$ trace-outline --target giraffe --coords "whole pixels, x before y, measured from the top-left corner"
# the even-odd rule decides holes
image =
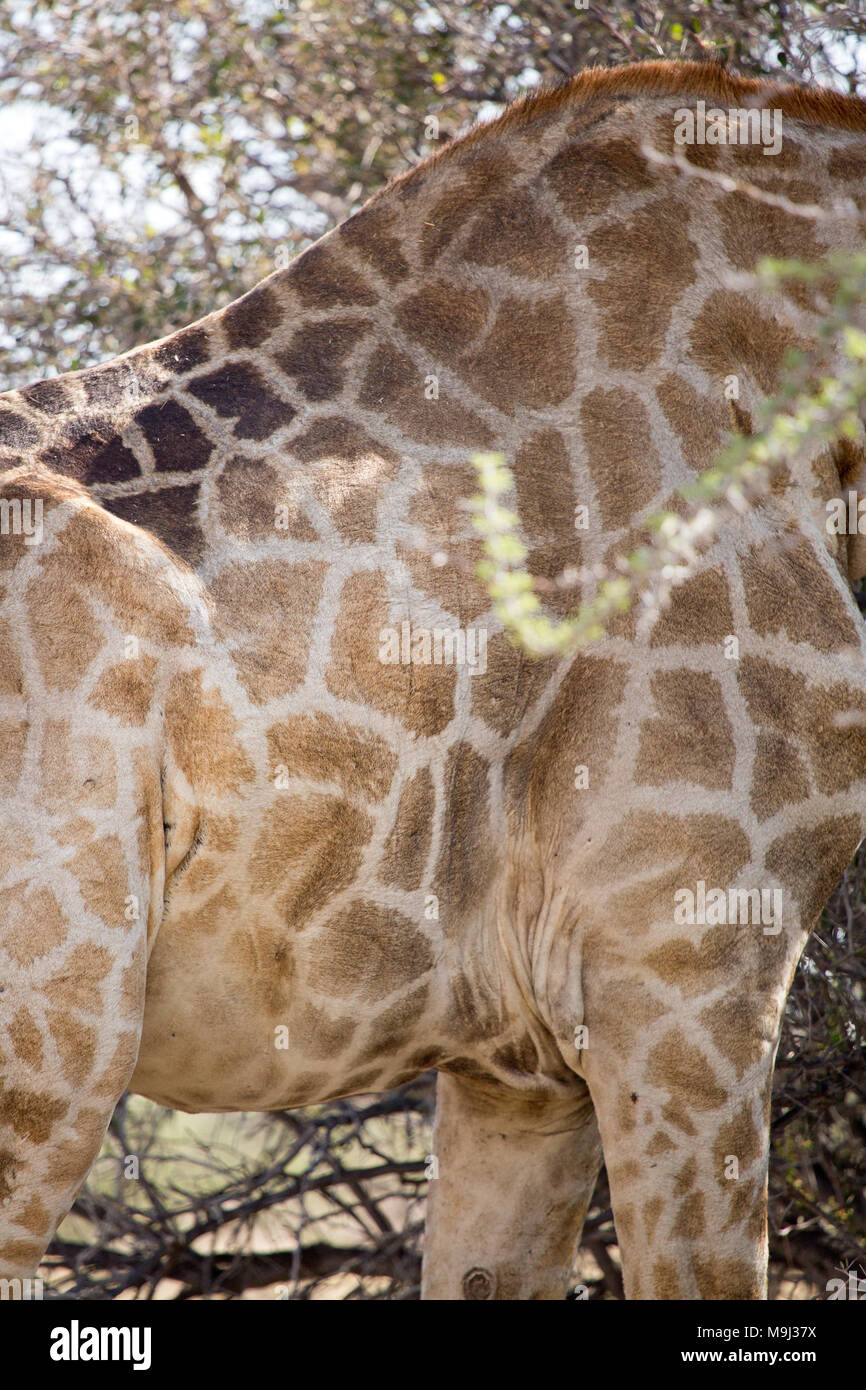
[[[344,223],[236,302],[154,344],[0,397],[0,765],[0,1271],[30,1276],[87,1173],[124,1089],[185,1111],[270,1110],[389,1088],[436,1068],[437,1109],[422,1292],[424,1299],[561,1299],[604,1153],[628,1299],[765,1298],[768,1105],[785,994],[815,918],[863,835],[866,821],[866,651],[851,584],[866,571],[862,541],[827,532],[826,505],[863,486],[863,448],[851,440],[787,469],[753,511],[725,525],[647,631],[623,612],[597,644],[575,655],[532,661],[507,641],[474,568],[480,544],[461,501],[473,491],[472,450],[498,448],[511,463],[530,569],[541,580],[624,553],[773,391],[788,346],[809,343],[817,308],[810,289],[766,295],[728,277],[769,254],[815,258],[858,245],[863,221],[832,212],[843,196],[862,213],[866,196],[866,106],[856,98],[739,78],[715,65],[657,62],[583,72],[562,88],[526,98],[393,180]],[[701,103],[783,114],[784,141],[772,157],[757,144],[677,144],[677,113]],[[696,173],[646,159],[646,140]],[[794,216],[791,201],[829,208],[823,220]],[[687,895],[717,907],[682,916]],[[550,605],[564,614],[572,597],[554,588]]]

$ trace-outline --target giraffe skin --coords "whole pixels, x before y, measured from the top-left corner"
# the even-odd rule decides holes
[[[709,65],[655,63],[580,75],[563,89],[526,100],[390,183],[354,216],[240,300],[189,327],[110,362],[0,396],[0,497],[43,509],[40,538],[4,526],[0,554],[0,1273],[30,1276],[86,1175],[125,1088],[185,1111],[270,1110],[388,1088],[436,1067],[438,1177],[431,1185],[422,1296],[431,1299],[562,1299],[604,1148],[629,1299],[765,1298],[768,1105],[785,996],[812,924],[863,835],[866,812],[866,652],[851,583],[866,571],[859,540],[827,534],[826,502],[861,485],[863,450],[855,441],[790,466],[753,511],[726,524],[649,629],[620,614],[603,640],[575,656],[532,661],[507,642],[474,571],[480,548],[461,500],[473,491],[472,450],[501,448],[512,465],[530,569],[541,579],[629,551],[651,515],[708,465],[734,428],[748,428],[778,379],[787,347],[810,343],[817,309],[807,290],[763,296],[728,279],[766,254],[814,257],[863,243],[857,215],[808,220],[712,180],[646,162],[642,142],[673,154],[674,111],[697,101],[783,110],[784,144],[775,158],[752,146],[687,146],[689,162],[797,202],[866,207],[866,107],[857,99],[745,81]],[[775,923],[680,925],[674,894],[697,886],[781,892]],[[424,656],[422,631],[454,627],[486,636],[483,662],[382,662],[383,632],[407,623]],[[552,590],[551,608],[564,614],[571,596]]]

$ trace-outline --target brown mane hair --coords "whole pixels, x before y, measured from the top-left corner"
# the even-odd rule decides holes
[[[790,119],[826,127],[866,133],[866,99],[828,89],[800,86],[788,80],[742,77],[730,71],[719,61],[642,61],[612,68],[598,66],[585,69],[560,86],[537,90],[518,99],[494,120],[473,126],[467,133],[456,137],[429,157],[393,179],[388,187],[410,183],[418,173],[480,142],[489,135],[518,129],[565,106],[588,107],[594,103],[639,96],[676,96],[709,101],[731,107],[767,107],[780,110]]]

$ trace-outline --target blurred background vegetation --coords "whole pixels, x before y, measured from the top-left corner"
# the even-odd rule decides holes
[[[533,0],[515,4],[325,0],[93,0],[9,0],[0,18],[0,389],[97,362],[180,327],[237,297],[343,218],[395,173],[526,90],[562,81],[585,65],[667,57],[723,58],[740,71],[865,91],[866,10],[849,4],[737,0],[625,0],[604,4]],[[266,1117],[183,1117],[132,1097],[120,1104],[100,1161],[48,1255],[46,1293],[83,1297],[417,1298],[434,1083],[429,1076],[392,1094]],[[775,1088],[771,1174],[771,1296],[823,1297],[827,1279],[866,1260],[866,862],[861,854],[849,869],[804,957],[788,1007]],[[602,1175],[574,1276],[594,1298],[621,1298],[615,1234]]]

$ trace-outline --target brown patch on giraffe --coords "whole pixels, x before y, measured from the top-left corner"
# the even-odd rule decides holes
[[[372,1004],[398,989],[413,983],[433,967],[433,954],[429,941],[413,922],[398,911],[360,899],[340,911],[323,928],[309,950],[309,984],[329,997],[354,998],[360,1002]]]
[[[345,1016],[335,1019],[307,1000],[292,1016],[292,1036],[302,1048],[304,1055],[316,1059],[334,1058],[345,1052],[358,1028],[358,1019]],[[354,1060],[361,1060],[353,1053]]]
[[[693,1110],[708,1111],[720,1108],[727,1100],[727,1092],[719,1082],[708,1060],[691,1039],[678,1027],[672,1027],[650,1050],[647,1056],[647,1075],[651,1083],[669,1091],[674,1102],[684,1102]]]
[[[410,275],[410,266],[404,255],[398,238],[390,234],[400,224],[395,210],[382,207],[365,207],[338,228],[338,236],[347,242],[356,253],[393,286]]]
[[[73,480],[64,480],[48,474],[37,466],[27,466],[20,460],[4,460],[0,457],[0,465],[4,470],[0,475],[0,497],[11,504],[4,534],[0,535],[0,570],[11,570],[32,550],[24,531],[24,525],[27,520],[27,504],[41,503],[44,522],[57,520],[55,512],[68,519],[75,505],[85,500],[87,495],[84,489]],[[40,554],[43,571],[46,564],[46,556]],[[0,589],[0,597],[5,597],[6,589],[4,585]],[[32,511],[30,517],[31,527],[35,517]],[[20,523],[17,513],[20,506]]]
[[[690,646],[722,643],[734,630],[734,620],[727,579],[722,568],[714,567],[691,577],[675,587],[671,593],[669,605],[660,613],[653,626],[650,642],[652,647],[680,644]]]
[[[615,1119],[619,1135],[629,1135],[637,1129],[637,1122],[634,1111],[634,1103],[629,1094],[622,1093],[617,1096],[615,1111]]]
[[[705,1201],[702,1193],[696,1192],[686,1197],[680,1205],[671,1227],[671,1238],[678,1238],[688,1241],[697,1241],[705,1235],[706,1231]]]
[[[653,1287],[656,1299],[661,1300],[682,1300],[684,1297],[676,1264],[673,1259],[663,1257],[655,1260],[652,1271]]]
[[[575,658],[550,707],[535,732],[512,751],[505,764],[505,785],[511,807],[521,816],[525,814],[536,826],[542,842],[550,842],[564,824],[574,827],[584,815],[574,788],[575,765],[587,766],[592,788],[602,787],[612,750],[616,712],[625,690],[627,675],[626,664],[582,654]]]
[[[193,377],[186,385],[186,390],[212,409],[219,417],[236,421],[233,432],[236,438],[260,441],[268,439],[278,430],[290,424],[297,413],[296,408],[274,391],[265,376],[250,362],[244,359],[233,359],[206,375]]]
[[[629,525],[635,514],[654,499],[661,481],[661,463],[653,444],[649,417],[645,406],[637,395],[621,387],[597,387],[585,394],[580,407],[580,417],[588,463],[596,490],[602,525],[607,530]]]
[[[237,718],[217,688],[204,690],[203,672],[200,668],[193,671],[181,671],[172,677],[165,699],[165,727],[172,756],[192,787],[213,789],[220,792],[237,791],[241,783],[253,780],[254,768],[240,746]]]
[[[724,1229],[744,1227],[745,1231],[752,1240],[762,1240],[765,1236],[765,1195],[763,1182],[745,1181],[742,1177],[737,1180],[728,1180],[726,1184],[729,1210]]]
[[[436,279],[424,284],[401,301],[394,309],[395,321],[407,336],[420,343],[426,352],[451,365],[455,355],[468,347],[485,327],[489,309],[489,296],[484,289],[441,279]]]
[[[762,658],[746,657],[741,661],[738,671],[738,681],[747,701],[750,714],[759,726],[773,736],[787,738],[808,757],[818,790],[828,796],[839,790],[846,790],[866,772],[866,698],[862,691],[844,682],[836,682],[828,687],[810,684],[805,677]]]
[[[775,839],[768,848],[765,857],[765,865],[768,871],[778,878],[800,904],[803,927],[812,925],[838,882],[862,835],[861,819],[856,815],[830,817],[818,823],[799,828]]]
[[[66,920],[58,902],[52,891],[44,886],[26,890],[20,885],[0,890],[0,945],[14,962],[26,969],[65,941],[68,929]]]
[[[679,1173],[675,1177],[673,1190],[675,1195],[681,1196],[688,1192],[695,1184],[697,1177],[697,1161],[693,1155],[687,1159]]]
[[[216,479],[215,485],[219,523],[233,536],[245,541],[285,537],[305,541],[318,540],[318,533],[291,492],[290,480],[282,476],[275,466],[240,455],[230,458]],[[280,527],[276,526],[279,508]]]
[[[5,1089],[0,1082],[0,1111],[3,1115],[4,1121],[18,1135],[37,1145],[43,1144],[50,1138],[53,1127],[69,1110],[69,1103],[44,1092],[25,1090],[17,1087]]]
[[[319,712],[312,715],[291,715],[270,727],[266,735],[271,767],[284,766],[289,776],[317,782],[336,783],[345,795],[380,801],[388,794],[397,765],[397,756],[381,737]]]
[[[79,846],[76,855],[67,865],[67,871],[76,879],[85,907],[107,927],[128,930],[132,924],[125,918],[126,898],[130,891],[128,867],[119,836],[106,835],[84,845],[78,836],[74,837]],[[60,844],[69,843],[73,836],[66,834],[65,827],[55,833]]]
[[[72,690],[80,683],[91,663],[102,648],[104,640],[87,599],[67,581],[62,584],[57,583],[59,566],[43,564],[41,572],[28,587],[26,595],[30,640],[45,683],[49,690]]]
[[[57,1155],[52,1174],[58,1184],[78,1189],[98,1152],[107,1127],[107,1117],[104,1111],[89,1107],[79,1111],[74,1127],[77,1138],[74,1142],[66,1143]]]
[[[403,785],[397,812],[392,828],[385,843],[378,873],[381,882],[410,891],[420,888],[429,853],[435,804],[435,792],[429,768],[423,766]]]
[[[675,985],[686,997],[704,993],[723,983],[733,973],[749,977],[755,970],[754,953],[758,950],[753,925],[749,923],[727,923],[707,927],[698,944],[693,938],[673,938],[646,953],[642,961],[667,984]],[[761,943],[760,951],[765,954],[768,948],[766,939]],[[709,881],[729,882],[728,877],[717,880],[710,877]],[[707,874],[712,872],[708,865]]]
[[[643,897],[643,917],[648,923],[653,915],[661,913],[660,920],[672,920],[677,888],[701,878],[710,883],[728,883],[749,861],[752,853],[749,838],[737,820],[716,814],[702,813],[680,817],[664,813],[631,810],[612,830],[598,851],[594,863],[596,873],[612,883],[618,878],[629,880],[643,873],[654,873],[654,877],[643,880],[639,890]],[[662,859],[671,866],[659,874],[660,850]],[[628,931],[634,934],[636,921],[629,920]]]
[[[137,546],[131,546],[128,534],[112,522],[101,507],[90,506],[71,516],[62,535],[62,543],[42,561],[42,573],[58,590],[67,591],[76,583],[92,584],[101,602],[113,608],[121,631],[164,646],[195,644],[197,639],[189,625],[186,610],[169,577],[155,570],[150,557],[143,556]],[[150,496],[157,499],[168,493],[185,495],[197,489],[171,488]],[[146,502],[144,497],[108,500],[107,505]],[[183,518],[177,518],[178,538],[183,530]],[[87,630],[95,631],[96,625],[91,616]],[[67,615],[60,631],[70,622]]]
[[[226,977],[239,982],[237,993],[247,1006],[251,1017],[285,1018],[294,984],[295,967],[290,938],[284,923],[273,924],[247,908],[242,924],[231,929],[228,941],[219,955]],[[269,1070],[274,1075],[279,1074],[280,1068],[275,1066]]]
[[[575,498],[569,453],[560,431],[550,429],[541,431],[522,444],[515,458],[512,470],[517,494],[517,509],[529,551],[526,567],[533,576],[554,580],[568,567],[579,565],[581,558],[580,540],[574,526]],[[544,605],[562,618],[575,604],[574,590],[564,589],[545,592]]]
[[[259,347],[279,326],[283,318],[283,307],[273,285],[260,284],[249,292],[223,309],[221,315],[222,324],[230,350]]]
[[[358,394],[358,403],[364,408],[381,413],[410,439],[426,445],[446,445],[450,447],[488,448],[493,442],[492,430],[476,413],[448,395],[447,387],[441,384],[438,399],[427,399],[425,377],[410,356],[390,344],[384,342],[370,356]]]
[[[730,263],[738,269],[752,272],[763,257],[789,258],[820,262],[826,251],[815,237],[811,224],[805,219],[758,201],[752,196],[736,191],[724,194],[715,202],[721,220],[723,245]],[[791,198],[788,185],[783,180],[782,187],[786,197]],[[817,189],[811,189],[815,202],[821,202]]]
[[[220,856],[234,848],[234,842],[223,850],[213,832],[213,818],[211,812],[198,832],[199,847],[193,859],[183,870],[184,889],[190,895],[207,892],[221,881],[224,870],[224,861]],[[188,931],[204,930],[207,914],[214,910],[222,895],[218,893],[204,905],[200,916],[192,913]],[[236,913],[239,905],[229,889],[224,892],[231,901],[231,912]]]
[[[92,1072],[95,1059],[98,1034],[93,1026],[83,1023],[70,1011],[51,1009],[46,1011],[46,1020],[57,1050],[64,1076],[75,1086],[82,1086]]]
[[[658,1001],[637,976],[627,977],[617,974],[603,979],[597,988],[598,999],[591,1004],[588,999],[589,1028],[591,1038],[602,1043],[606,1057],[614,1054],[625,1059],[632,1057],[641,1046],[647,1029],[666,1012],[665,1006]],[[633,1117],[633,1102],[629,1101],[631,1109],[626,1112]],[[592,959],[591,949],[587,959]],[[587,990],[592,994],[592,985]]]
[[[32,407],[48,415],[58,415],[73,407],[74,402],[68,393],[65,384],[60,380],[53,378],[34,383],[20,390],[18,395]]]
[[[846,183],[851,182],[861,182],[866,180],[866,155],[855,149],[843,147],[831,151],[827,166],[829,175],[833,178],[837,178]]]
[[[378,301],[379,295],[362,276],[335,253],[335,247],[315,244],[292,262],[286,273],[286,281],[298,296],[305,308],[319,309],[343,306],[374,306]]]
[[[9,1150],[1,1150],[0,1155],[0,1204],[4,1202],[13,1195],[17,1172],[17,1161],[15,1153]]]
[[[482,543],[461,505],[477,488],[477,479],[471,464],[432,464],[425,469],[409,507],[409,522],[424,533],[421,547],[416,552],[399,542],[396,554],[408,565],[414,585],[424,594],[435,599],[446,612],[453,614],[462,626],[467,626],[490,610],[490,595],[475,574],[475,566],[483,557]],[[455,562],[438,567],[431,564],[431,557],[437,552],[445,553]]]
[[[666,1102],[661,1111],[661,1117],[690,1137],[696,1136],[697,1130],[687,1112],[685,1104],[682,1100],[671,1100]]]
[[[445,1055],[443,1048],[436,1046],[421,1049],[413,1054],[408,1060],[407,1067],[416,1075],[436,1066]]]
[[[733,1063],[739,1080],[748,1069],[765,1055],[768,1044],[768,1008],[761,1000],[745,997],[740,992],[731,992],[702,1010],[699,1017],[721,1053]]]
[[[399,632],[399,618],[392,619],[389,607],[387,579],[379,572],[361,572],[349,576],[345,582],[331,648],[331,661],[326,677],[328,687],[338,698],[373,707],[398,719],[407,730],[430,736],[441,733],[453,717],[456,670],[453,666],[387,664],[379,661],[380,631],[395,626]]]
[[[127,357],[116,358],[88,369],[81,374],[80,379],[88,404],[114,412],[132,403],[134,397],[145,393],[152,396],[162,390],[164,383],[162,373],[154,370],[152,362],[146,353],[137,352]],[[69,422],[74,431],[78,431],[82,423],[79,419],[75,418]],[[84,428],[90,428],[94,422],[93,418],[84,420]]]
[[[651,1243],[654,1238],[658,1221],[665,1208],[664,1198],[657,1195],[648,1199],[643,1208],[642,1214],[644,1227],[647,1239]]]
[[[0,858],[7,872],[12,869],[17,869],[36,857],[36,848],[32,837],[19,825],[0,824]]]
[[[472,1045],[484,1040],[500,1037],[505,1025],[502,1000],[489,995],[475,980],[461,972],[452,976],[447,1018],[447,1025],[451,1038],[458,1043]],[[457,1074],[471,1076],[477,1064],[467,1059],[456,1058],[448,1067]],[[489,1075],[479,1066],[476,1075],[489,1080]]]
[[[319,419],[303,434],[292,439],[291,452],[303,462],[311,465],[315,493],[345,538],[358,543],[375,542],[379,499],[386,484],[394,480],[399,472],[401,460],[395,452],[366,432],[358,423],[339,416]]]
[[[428,267],[438,258],[460,230],[475,215],[486,199],[512,183],[519,166],[501,149],[480,148],[473,150],[463,149],[451,172],[452,177],[448,187],[425,212],[421,228],[420,248],[422,266]],[[402,194],[412,194],[412,181],[408,179],[397,184]]]
[[[785,632],[791,641],[807,643],[821,652],[834,652],[859,643],[858,627],[826,568],[826,554],[821,558],[807,538],[790,531],[775,545],[769,546],[764,542],[753,547],[741,557],[740,564],[750,625],[760,637]]]
[[[226,643],[239,677],[252,701],[259,704],[294,690],[303,680],[307,669],[313,625],[328,564],[316,560],[295,564],[270,559],[253,562],[237,561],[226,565],[209,585],[215,606],[214,627],[219,638]]]
[[[630,1159],[618,1160],[614,1159],[607,1166],[608,1174],[613,1185],[617,1188],[626,1188],[634,1185],[642,1176],[642,1166],[636,1159]]]
[[[750,796],[750,806],[760,822],[770,818],[786,806],[806,800],[811,793],[807,772],[793,743],[782,734],[760,732],[757,738]]]
[[[192,326],[180,330],[150,351],[154,362],[176,375],[181,375],[202,365],[210,359],[210,349],[207,331],[203,328]]]
[[[444,905],[444,930],[447,936],[457,929],[463,915],[481,905],[496,871],[496,857],[490,822],[490,800],[487,761],[467,743],[459,741],[449,749],[444,777],[445,799],[441,848],[432,888]]]
[[[3,659],[0,665],[0,696],[6,697],[22,696],[24,689],[23,673],[12,622],[4,619],[0,622],[0,650],[3,654]]]
[[[294,378],[302,394],[309,400],[318,402],[330,399],[340,392],[346,379],[346,363],[353,349],[369,331],[371,326],[368,320],[346,318],[305,325],[296,332],[286,349],[273,355],[281,371]]]
[[[14,1219],[14,1223],[33,1234],[47,1233],[51,1226],[52,1220],[51,1214],[42,1202],[37,1196],[31,1196]]]
[[[509,297],[502,301],[492,326],[472,354],[462,356],[459,370],[469,386],[508,416],[521,409],[539,409],[560,404],[570,395],[575,383],[575,361],[579,335],[564,294],[544,300]]]
[[[652,1158],[675,1149],[676,1145],[665,1132],[660,1130],[655,1132],[645,1150],[647,1158]],[[652,1199],[658,1204],[656,1220],[663,1207],[661,1198]],[[651,1239],[653,1233],[648,1232]]]
[[[634,773],[636,784],[660,786],[679,781],[694,783],[708,789],[732,790],[736,748],[731,725],[727,714],[720,681],[708,674],[682,669],[654,673],[649,683],[658,717],[644,719]]]
[[[726,411],[720,398],[721,392],[714,394],[699,393],[686,379],[674,373],[667,373],[656,387],[656,394],[668,422],[680,441],[685,462],[698,473],[710,468],[732,427],[732,418]]]
[[[74,417],[64,422],[62,443],[51,446],[40,455],[40,460],[45,466],[79,481],[86,486],[127,481],[140,476],[141,469],[134,453],[124,444],[115,424],[109,418],[89,417]]]
[[[564,535],[571,547],[572,563],[578,563],[578,540],[574,528],[575,495],[569,452],[561,433],[554,429],[542,429],[524,441],[515,456],[512,469],[517,495],[517,508],[528,545],[537,548],[553,540],[561,541]]]
[[[151,404],[136,413],[133,420],[143,433],[152,452],[156,472],[184,472],[202,469],[207,465],[214,447],[187,409],[173,399],[164,399]]]
[[[659,359],[674,309],[681,299],[686,286],[694,283],[697,247],[688,234],[689,206],[675,198],[660,199],[634,213],[625,227],[621,221],[607,223],[587,236],[590,264],[603,266],[605,278],[590,281],[586,288],[600,310],[599,354],[619,369],[642,371]]]
[[[546,688],[555,668],[555,659],[537,660],[523,652],[502,633],[494,633],[487,641],[487,670],[472,677],[472,712],[500,734],[507,735],[517,730],[527,711]]]
[[[507,1042],[496,1049],[492,1056],[493,1065],[522,1077],[535,1075],[539,1071],[540,1059],[538,1050],[531,1036],[527,1033],[515,1041]]]
[[[107,669],[101,674],[88,699],[88,703],[111,714],[126,726],[140,726],[146,722],[153,698],[157,665],[155,658],[145,654],[133,659],[127,659]]]
[[[579,226],[587,219],[605,211],[615,201],[650,188],[659,179],[633,141],[623,137],[580,141],[562,148],[542,170],[542,175],[550,184],[567,215]]]
[[[758,1300],[761,1296],[761,1282],[756,1269],[742,1260],[712,1256],[696,1256],[692,1260],[700,1298],[704,1300]]]
[[[296,798],[288,792],[280,792],[273,807],[264,818],[248,868],[249,881],[252,892],[278,895],[279,911],[292,927],[302,930],[309,916],[354,879],[372,830],[372,822],[369,816],[339,797],[309,793]]]
[[[43,987],[43,992],[47,1000],[59,1010],[77,1009],[85,1013],[102,1014],[104,1006],[101,983],[111,971],[113,963],[113,954],[105,947],[89,941],[76,946],[60,967]]]
[[[0,408],[0,444],[6,448],[27,450],[39,440],[39,431],[36,426],[21,415],[7,408]]]
[[[764,394],[771,394],[775,391],[786,355],[791,349],[806,347],[789,328],[758,310],[746,294],[719,289],[708,296],[693,323],[690,339],[694,360],[721,383],[725,376],[748,372]]]
[[[0,783],[5,786],[8,792],[12,793],[17,785],[23,765],[26,744],[27,726],[19,719],[0,719]]]
[[[379,1083],[382,1071],[380,1065],[371,1068],[363,1069],[349,1077],[340,1093],[341,1096],[351,1096],[383,1089]]]
[[[503,267],[515,275],[538,281],[559,278],[570,263],[568,242],[556,229],[554,222],[540,207],[536,195],[522,190],[511,190],[503,196],[492,200],[481,209],[462,248],[462,259],[487,267],[491,265]]]
[[[205,542],[198,518],[199,484],[168,487],[127,497],[105,497],[100,500],[106,511],[129,523],[153,533],[172,553],[194,566],[204,554]]]
[[[8,1033],[15,1055],[28,1066],[37,1071],[41,1069],[43,1060],[43,1050],[41,1033],[31,1013],[26,1007],[22,1006],[17,1011],[9,1023]]]
[[[140,1039],[138,1032],[125,1031],[120,1036],[113,1055],[98,1080],[91,1088],[94,1096],[106,1096],[116,1101],[126,1087],[133,1073],[138,1055]]]
[[[39,1242],[33,1242],[22,1239],[6,1240],[0,1247],[0,1261],[5,1261],[11,1266],[18,1264],[34,1267],[43,1254],[43,1244]]]
[[[370,1041],[353,1057],[357,1064],[393,1057],[405,1045],[413,1030],[424,1014],[430,995],[429,984],[425,982],[413,989],[408,994],[377,1016],[375,1023],[370,1029]]]
[[[121,974],[121,987],[118,1011],[122,1017],[137,1025],[142,1018],[145,998],[146,970],[146,941],[140,940],[136,946],[131,961]]]
[[[623,1244],[633,1240],[635,1236],[635,1217],[634,1206],[629,1202],[617,1202],[616,1217],[616,1232]]]

